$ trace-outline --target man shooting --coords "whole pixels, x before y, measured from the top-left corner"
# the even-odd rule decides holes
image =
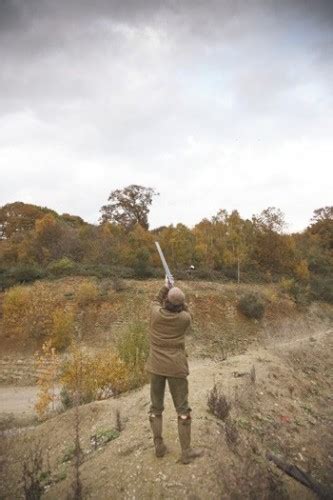
[[[173,286],[175,282],[169,272],[164,285],[151,305],[150,332],[150,350],[146,368],[150,375],[150,385],[151,403],[149,419],[154,439],[156,457],[163,457],[167,450],[162,437],[162,415],[164,408],[164,398],[166,381],[168,381],[169,388],[178,417],[178,431],[181,450],[180,461],[184,464],[190,463],[193,459],[202,455],[201,450],[191,448],[191,409],[188,403],[188,384],[187,377],[189,372],[185,348],[185,333],[191,324],[191,317],[186,306],[184,293],[178,288]]]

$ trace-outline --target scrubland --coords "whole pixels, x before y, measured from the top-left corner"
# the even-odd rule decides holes
[[[148,350],[149,304],[161,285],[156,279],[145,281],[68,277],[61,279],[14,287],[1,294],[1,319],[0,323],[1,353],[0,393],[5,390],[7,407],[1,408],[2,454],[2,478],[0,494],[3,498],[27,497],[35,489],[36,498],[77,498],[82,487],[82,498],[206,498],[209,490],[209,498],[315,498],[314,493],[279,471],[265,456],[271,452],[300,467],[326,488],[332,483],[332,340],[333,306],[317,302],[310,304],[295,299],[285,282],[272,285],[240,285],[217,282],[178,281],[178,285],[184,289],[193,318],[193,325],[186,338],[190,369],[190,401],[193,408],[193,440],[205,450],[204,456],[189,466],[181,466],[177,461],[179,446],[176,435],[176,418],[169,395],[166,402],[165,437],[170,452],[161,460],[155,459],[147,415],[149,407],[149,390],[144,365]],[[29,409],[15,406],[15,391],[26,391],[34,400]]]

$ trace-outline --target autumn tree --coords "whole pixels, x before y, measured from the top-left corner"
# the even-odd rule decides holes
[[[240,278],[241,266],[245,260],[249,249],[246,239],[247,229],[246,222],[240,216],[237,210],[233,210],[231,214],[227,218],[226,222],[227,226],[225,259],[233,266],[237,266],[237,280],[239,284]]]
[[[309,227],[301,234],[295,236],[299,250],[303,257],[307,259],[309,263],[309,268],[311,272],[321,274],[327,277],[332,276],[333,262],[333,207],[323,207],[315,210]]]
[[[282,211],[274,207],[268,207],[258,215],[254,215],[252,219],[254,227],[254,245],[252,251],[252,255],[259,269],[266,272],[267,276],[277,274],[291,274],[295,268],[296,262],[296,245],[293,237],[282,233],[286,225]]]
[[[273,232],[280,233],[285,229],[286,225],[283,212],[279,209],[275,207],[269,207],[264,210],[258,215],[254,215],[252,220],[255,226],[259,229],[265,231],[269,231]]]
[[[314,210],[314,213],[312,218],[311,221],[315,223],[323,221],[329,221],[327,220],[333,221],[333,206],[328,206]]]
[[[102,215],[100,219],[102,223],[109,222],[120,224],[128,230],[132,229],[137,224],[141,225],[144,229],[149,229],[148,216],[153,197],[158,194],[153,188],[136,185],[130,185],[124,188],[112,191],[108,199],[109,203],[103,206],[100,211]]]
[[[7,239],[16,234],[27,232],[33,229],[37,220],[42,218],[47,214],[57,215],[56,212],[49,209],[30,204],[28,204],[21,202],[13,202],[0,207],[0,239]]]
[[[195,262],[197,265],[201,265],[211,270],[214,266],[214,256],[215,252],[213,230],[213,223],[205,218],[199,223],[194,227],[193,232],[195,239]]]
[[[333,250],[333,207],[326,206],[326,207],[315,210],[313,216],[311,220],[310,233],[317,236],[319,244],[325,249],[329,250]]]

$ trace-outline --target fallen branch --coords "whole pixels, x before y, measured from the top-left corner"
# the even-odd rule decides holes
[[[286,462],[281,458],[276,456],[269,452],[266,454],[266,458],[274,463],[277,467],[290,476],[317,494],[320,499],[327,500],[333,500],[333,491],[329,491],[319,483],[297,466]]]

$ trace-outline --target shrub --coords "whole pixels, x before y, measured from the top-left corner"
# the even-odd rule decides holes
[[[51,335],[53,326],[53,312],[57,305],[57,301],[55,295],[48,286],[42,283],[37,283],[29,287],[16,286],[5,293],[3,305],[4,327],[10,333],[40,339]]]
[[[53,320],[52,316],[54,310],[57,305],[57,300],[55,295],[49,287],[42,283],[37,283],[32,287],[30,289],[29,304],[25,316],[25,329],[28,335],[38,339],[50,336],[52,332],[53,324]]]
[[[56,387],[59,371],[60,361],[54,347],[52,347],[50,341],[43,344],[41,353],[35,355],[35,360],[38,377],[37,383],[39,387],[35,409],[39,417],[40,418],[44,418],[47,414],[49,410],[49,406],[52,405],[52,410],[54,411],[56,399],[57,401]]]
[[[70,259],[66,257],[60,259],[49,264],[48,268],[47,269],[50,274],[54,276],[63,276],[73,274],[73,273],[76,269],[76,264]]]
[[[104,430],[98,430],[95,435],[91,436],[90,440],[94,443],[95,448],[102,446],[113,440],[118,438],[120,436],[120,432],[118,430],[114,429],[108,429]]]
[[[117,348],[120,358],[128,365],[132,365],[142,364],[147,359],[148,353],[148,349],[147,326],[142,322],[138,321],[130,323],[125,331],[123,331],[119,337],[117,344]]]
[[[51,471],[49,470],[48,455],[45,456],[45,450],[39,441],[33,445],[29,445],[28,453],[19,458],[22,466],[22,473],[21,481],[23,485],[24,499],[37,500],[41,499],[46,485],[49,484]]]
[[[4,296],[3,305],[3,317],[4,327],[7,332],[10,333],[23,336],[25,333],[25,324],[24,317],[29,306],[30,292],[27,287],[20,286],[16,286],[7,291]]]
[[[303,282],[299,282],[294,279],[283,278],[280,282],[279,286],[282,291],[286,293],[294,300],[296,304],[305,305],[309,303],[310,301],[309,287]]]
[[[126,284],[124,280],[118,276],[115,276],[112,280],[112,289],[116,292],[120,292],[126,290]]]
[[[8,271],[9,270],[1,269],[0,270],[0,291],[4,291],[5,289],[10,287],[14,285],[15,284],[15,280],[10,275]]]
[[[232,449],[236,446],[239,439],[239,434],[236,423],[231,418],[227,418],[225,424],[225,436],[227,445]]]
[[[130,324],[125,331],[121,332],[117,344],[117,349],[120,359],[122,359],[130,369],[131,378],[130,387],[137,387],[146,381],[145,362],[148,355],[149,346],[146,325],[142,322],[137,321]]]
[[[70,445],[64,450],[62,457],[61,462],[64,463],[72,461],[75,456],[76,450],[76,448],[74,444]]]
[[[294,272],[298,280],[302,282],[308,282],[310,275],[309,269],[308,267],[308,263],[305,259],[301,259],[295,266]]]
[[[311,297],[315,300],[323,301],[328,303],[333,304],[333,277],[317,276],[311,279],[310,285],[310,289]]]
[[[80,284],[77,290],[77,301],[80,306],[86,306],[93,302],[97,300],[99,294],[98,287],[93,283],[89,281],[84,281],[84,282]]]
[[[135,273],[133,269],[129,267],[116,265],[111,267],[110,265],[98,264],[81,264],[76,266],[76,271],[77,275],[86,276],[93,276],[99,278],[110,278],[116,276],[118,276],[122,278],[126,278],[130,279],[135,278]]]
[[[293,278],[289,278],[283,277],[280,281],[278,285],[279,289],[284,293],[290,294],[290,292],[294,284],[294,280],[295,281]]]
[[[98,264],[98,265],[86,263],[87,264],[81,264],[76,266],[76,271],[77,275],[86,276],[93,276],[99,278],[106,278],[111,277],[111,270],[110,266],[107,266],[102,264]]]
[[[220,391],[215,382],[213,387],[210,391],[208,395],[208,399],[207,401],[208,407],[212,414],[213,414],[218,418],[225,421],[229,415],[231,408],[231,403],[227,399],[225,395]]]
[[[137,278],[147,278],[152,276],[153,274],[152,268],[150,265],[150,255],[148,250],[144,248],[143,249],[139,249],[136,253],[135,260],[133,268]]]
[[[9,275],[13,278],[16,283],[27,283],[32,282],[45,276],[45,271],[36,264],[22,264],[9,270]]]
[[[68,399],[73,400],[73,396],[78,390],[80,402],[87,402],[99,399],[102,392],[106,390],[114,395],[125,391],[130,388],[130,377],[129,370],[125,363],[112,351],[104,351],[95,355],[90,355],[75,346],[72,351],[70,359],[64,365],[61,379],[66,396],[68,406]]]
[[[51,335],[51,342],[53,347],[58,351],[62,351],[66,349],[71,343],[75,330],[75,320],[73,312],[68,310],[64,310],[58,307],[52,314],[52,322],[53,320]]]
[[[69,391],[63,386],[62,387],[60,393],[60,400],[62,404],[64,409],[68,409],[72,407],[73,405],[73,400]]]
[[[265,302],[263,297],[259,294],[254,292],[249,293],[245,294],[240,298],[238,306],[240,311],[247,317],[253,319],[260,319],[263,317],[265,310]]]
[[[34,281],[38,279],[42,279],[45,275],[44,269],[35,264],[21,264],[21,265],[7,269],[0,269],[0,291],[4,290],[15,285],[19,283],[29,283]]]

